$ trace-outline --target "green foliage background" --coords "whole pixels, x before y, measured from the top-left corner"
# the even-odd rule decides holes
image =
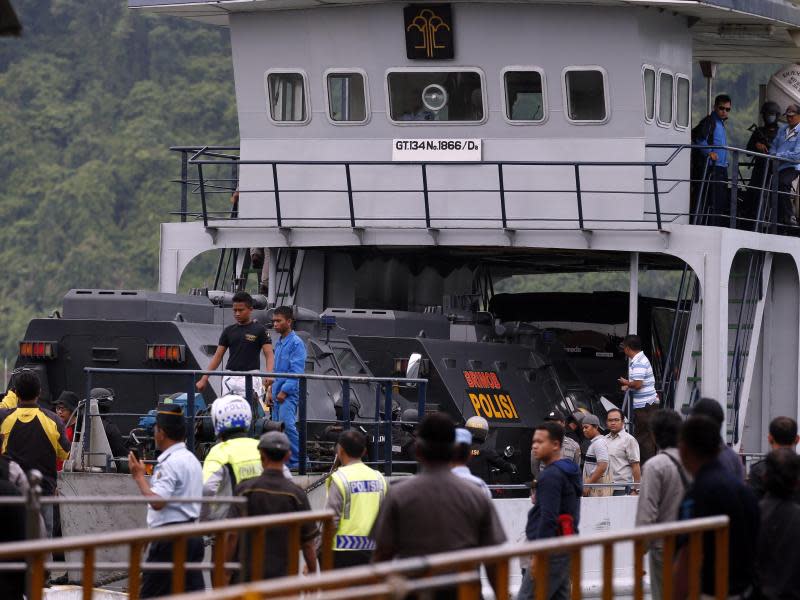
[[[0,224],[0,356],[12,360],[29,319],[59,309],[64,292],[74,287],[154,288],[157,277],[158,226],[178,206],[178,187],[169,180],[179,175],[178,157],[167,150],[171,144],[236,144],[238,135],[228,30],[129,10],[123,0],[26,0],[14,4],[25,28],[22,39],[0,38]],[[735,108],[729,127],[733,141],[742,144],[747,140],[746,128],[757,118],[758,83],[765,83],[777,65],[745,66],[721,66],[715,90],[732,94]],[[571,291],[627,288],[627,272],[516,278],[500,286],[515,291],[561,288]],[[671,274],[653,274],[644,281],[641,292],[668,296],[675,283]],[[705,113],[705,84],[697,71],[694,78],[695,121]]]
[[[65,291],[75,287],[152,288],[156,285],[159,226],[178,206],[178,186],[169,181],[179,175],[179,155],[167,151],[170,145],[201,143],[236,144],[238,133],[228,30],[129,10],[122,0],[27,0],[13,3],[24,27],[23,38],[0,38],[0,224],[0,325],[0,357],[14,358],[28,320],[59,308]]]

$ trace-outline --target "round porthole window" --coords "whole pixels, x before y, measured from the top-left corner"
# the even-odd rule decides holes
[[[421,97],[423,105],[429,110],[437,112],[444,108],[447,104],[448,100],[448,95],[445,89],[440,84],[430,84],[423,89]]]

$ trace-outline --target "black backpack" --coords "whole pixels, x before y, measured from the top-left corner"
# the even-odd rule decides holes
[[[715,126],[713,115],[706,115],[691,131],[691,143],[695,144],[699,141],[703,140],[710,145],[713,143],[713,137]],[[706,155],[698,149],[691,149],[691,167],[690,175],[692,180],[698,180],[702,178],[706,162]]]

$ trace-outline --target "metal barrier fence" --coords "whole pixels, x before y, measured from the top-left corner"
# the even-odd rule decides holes
[[[392,421],[392,384],[414,384],[417,389],[417,404],[419,419],[425,414],[427,379],[398,377],[345,376],[283,373],[191,370],[169,369],[135,369],[86,367],[84,371],[86,375],[86,399],[91,397],[93,374],[159,375],[164,376],[185,376],[187,383],[186,393],[187,447],[193,451],[195,446],[194,423],[197,416],[195,402],[197,377],[205,375],[222,377],[227,376],[244,377],[247,400],[252,403],[253,393],[253,377],[266,378],[286,378],[299,380],[299,391],[297,419],[299,426],[299,475],[307,474],[307,450],[306,446],[309,420],[307,414],[307,380],[337,381],[341,383],[342,395],[342,426],[346,430],[351,428],[350,405],[350,389],[352,384],[376,384],[376,408],[373,420],[364,423],[370,423],[382,430],[384,474],[392,475],[392,426],[402,421]],[[92,419],[88,417],[82,437],[84,454],[90,454],[91,428]],[[384,419],[380,418],[380,398],[383,394],[383,407]]]
[[[414,591],[447,585],[456,585],[458,600],[479,600],[481,584],[474,576],[481,565],[486,567],[496,598],[506,600],[509,596],[510,560],[521,556],[535,556],[535,600],[545,600],[548,596],[547,584],[540,585],[548,580],[550,557],[555,554],[568,554],[570,558],[571,599],[581,599],[581,550],[593,546],[602,546],[603,600],[613,600],[614,544],[632,542],[634,546],[634,600],[644,600],[644,558],[649,542],[664,539],[664,559],[663,598],[672,598],[675,585],[672,568],[679,536],[687,536],[688,568],[688,598],[696,600],[700,598],[703,534],[714,534],[715,554],[715,597],[719,600],[728,598],[728,576],[729,520],[727,515],[641,527],[632,530],[588,536],[572,536],[525,543],[508,544],[486,548],[478,548],[338,570],[311,577],[290,577],[234,586],[209,593],[200,592],[173,596],[171,600],[252,600],[296,597],[301,593],[321,593],[320,598],[348,598],[367,597],[371,588],[379,594],[387,594],[387,589],[403,592],[404,579],[413,580]],[[467,576],[464,580],[453,579],[444,583],[436,577],[454,573]],[[406,595],[402,593],[391,597],[402,598]],[[343,593],[329,593],[338,589]]]
[[[184,579],[187,570],[211,570],[213,586],[221,587],[227,584],[226,570],[240,568],[242,564],[225,562],[225,538],[228,533],[253,532],[246,553],[249,560],[251,577],[257,580],[263,575],[266,529],[288,528],[288,572],[297,572],[299,561],[301,525],[310,522],[322,522],[320,566],[323,571],[332,568],[333,560],[332,549],[334,532],[332,511],[305,511],[300,512],[159,527],[152,529],[137,529],[107,533],[103,535],[85,535],[56,539],[44,539],[0,544],[0,563],[3,571],[27,569],[28,600],[42,600],[47,569],[82,569],[82,600],[91,600],[95,571],[127,569],[128,574],[129,600],[138,600],[142,570],[171,570],[172,593],[181,593],[184,589]],[[190,537],[214,536],[213,562],[187,563],[187,542]],[[148,543],[165,540],[173,542],[172,563],[142,563],[142,555]],[[99,563],[95,561],[96,549],[110,546],[129,546],[129,559],[127,563]],[[47,561],[48,554],[68,551],[82,551],[83,563],[67,563]],[[209,501],[209,499],[181,499],[185,502]],[[8,563],[14,559],[24,559],[26,563]],[[151,502],[151,499],[137,497],[136,501]],[[101,502],[105,498],[94,498]]]
[[[209,209],[210,196],[216,194],[228,196],[235,190],[245,193],[260,193],[272,195],[275,206],[276,227],[291,227],[291,220],[314,222],[317,227],[342,227],[336,223],[348,223],[351,228],[370,226],[370,222],[388,219],[414,223],[426,228],[447,228],[450,222],[492,222],[505,229],[538,229],[541,223],[554,223],[564,229],[588,230],[617,223],[640,224],[647,230],[662,230],[665,223],[673,223],[681,217],[699,217],[697,207],[690,208],[689,212],[675,212],[662,210],[662,201],[682,185],[705,186],[706,178],[695,179],[663,171],[671,168],[678,158],[697,150],[728,150],[732,178],[724,183],[729,195],[729,204],[724,212],[707,211],[702,215],[717,225],[734,228],[738,226],[777,233],[779,200],[789,194],[778,189],[778,178],[766,176],[789,164],[795,166],[800,162],[729,146],[699,146],[688,144],[645,144],[645,150],[663,150],[669,153],[663,160],[627,161],[480,161],[474,162],[306,161],[243,160],[234,153],[238,147],[204,146],[171,147],[181,154],[181,179],[173,181],[182,184],[180,212],[181,221],[198,218],[208,227],[209,221],[250,220],[265,221],[262,217],[240,218],[237,210],[214,211]],[[515,216],[508,210],[508,196],[522,193],[540,195],[568,193],[575,196],[575,218]],[[357,213],[355,198],[365,194],[389,192],[403,195],[416,194],[422,199],[424,211],[413,217],[372,217]],[[609,219],[587,216],[587,195],[629,195],[633,193],[652,198],[653,210],[644,212],[640,219]],[[333,216],[286,218],[280,194],[301,193],[346,195],[348,212]],[[418,168],[421,187],[395,189],[354,186],[352,170],[390,167]],[[487,216],[454,216],[432,215],[431,200],[436,194],[495,194],[497,205],[487,202]],[[437,188],[429,182],[429,168],[496,167],[496,175],[491,183],[481,188]],[[280,171],[286,167],[341,167],[340,183],[333,188],[287,187],[280,184]],[[569,169],[572,187],[553,189],[552,184],[542,187],[511,187],[505,183],[511,169]],[[624,169],[635,168],[643,169],[643,190],[634,192],[622,186],[616,189],[592,189],[585,186],[586,173],[593,169],[610,169],[616,178]],[[263,167],[273,187],[254,189],[240,189],[238,170],[247,165]],[[751,192],[761,196],[754,215],[740,215],[737,207],[740,195]],[[740,174],[740,166],[748,168],[756,161],[764,161],[766,165],[763,180],[754,182]],[[189,194],[200,197],[200,210],[190,210],[188,204]],[[211,168],[224,168],[231,174],[222,176],[208,176]],[[198,170],[196,179],[189,178],[190,165]],[[490,209],[497,209],[495,214],[488,214]]]

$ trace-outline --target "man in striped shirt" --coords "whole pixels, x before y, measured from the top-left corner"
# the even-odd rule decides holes
[[[642,465],[657,452],[650,430],[650,419],[654,411],[658,409],[659,399],[655,389],[655,380],[651,364],[643,352],[641,338],[636,335],[627,335],[622,342],[623,351],[629,361],[628,378],[620,377],[619,381],[623,391],[629,392],[629,398],[632,403],[634,413],[635,437],[639,443]]]

